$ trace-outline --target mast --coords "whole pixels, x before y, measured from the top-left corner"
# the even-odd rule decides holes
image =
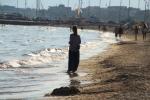
[[[24,17],[26,16],[26,9],[27,9],[27,0],[25,0],[24,5],[25,6],[25,10],[24,10]],[[18,0],[17,0],[18,1]],[[18,3],[18,2],[17,3]]]
[[[68,8],[70,4],[70,0],[68,0]]]
[[[100,12],[100,21],[101,19],[101,0],[99,0],[99,4]]]
[[[80,0],[80,7],[82,11],[83,1],[84,0]]]
[[[138,0],[138,9],[140,9],[140,0]]]
[[[147,17],[148,19],[146,20],[150,21],[150,17],[149,19],[150,15],[150,0],[148,0],[147,3]]]
[[[120,0],[120,4],[119,11],[119,23],[120,25],[121,17],[120,19],[121,15],[121,10],[122,4],[122,0]]]
[[[37,18],[40,10],[40,0],[36,0],[36,16]]]
[[[109,8],[111,5],[111,0],[109,0]]]
[[[27,0],[25,0],[25,10],[27,7]]]
[[[150,13],[150,0],[148,0],[148,22],[150,19],[149,20],[150,16],[149,18]]]
[[[144,24],[146,21],[146,14],[147,6],[146,8],[147,4],[147,2],[148,1],[144,0],[145,2],[145,6],[144,17]]]
[[[101,9],[101,0],[99,0],[99,6]]]
[[[78,11],[78,17],[81,17],[82,3],[83,3],[82,0],[79,0]]]
[[[17,10],[18,8],[18,0],[17,1]]]
[[[130,19],[130,8],[131,4],[130,6],[131,1],[129,0],[129,4],[128,11],[128,22]]]
[[[1,1],[1,0],[0,1],[0,8],[2,6]],[[0,13],[2,13],[2,9],[0,9]]]
[[[91,5],[90,0],[87,2],[89,3],[88,12],[88,16],[90,16],[90,7]]]

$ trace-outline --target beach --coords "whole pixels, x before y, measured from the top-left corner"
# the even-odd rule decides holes
[[[0,75],[2,76],[0,79],[1,89],[0,94],[0,99],[26,99],[30,100],[34,99],[45,100],[149,100],[150,84],[149,78],[150,78],[149,70],[150,62],[150,36],[149,32],[146,41],[142,41],[142,35],[138,33],[138,41],[134,41],[134,34],[131,33],[133,32],[125,31],[129,34],[124,34],[121,40],[116,40],[113,33],[111,31],[109,32],[95,31],[97,27],[91,29],[94,30],[79,30],[79,34],[80,34],[83,40],[81,46],[81,59],[80,63],[79,68],[76,74],[68,75],[66,72],[67,68],[68,42],[70,32],[70,28],[48,27],[39,27],[17,26],[6,26],[1,28],[1,32],[2,30],[0,45],[1,43],[1,51],[0,61],[1,59],[0,68],[1,66]],[[50,94],[55,88],[66,87],[70,87],[73,86],[80,90],[80,93],[75,95],[69,96],[51,96],[45,97],[44,95],[48,93]],[[17,29],[21,29],[20,31],[16,32]]]
[[[78,72],[84,72],[88,74],[84,76],[77,76],[79,75],[71,76],[70,77],[70,85],[72,85],[76,87],[80,90],[80,93],[76,95],[70,96],[56,96],[44,97],[41,99],[46,100],[149,100],[150,98],[150,72],[149,74],[150,66],[150,35],[148,32],[148,38],[146,41],[142,41],[142,37],[140,36],[138,41],[134,41],[134,35],[126,35],[123,37],[121,42],[112,44],[108,49],[101,53],[88,59],[84,60],[81,61]],[[87,84],[82,84],[84,82]]]
[[[85,81],[79,82],[75,80],[70,80],[70,76],[66,73],[68,65],[68,45],[69,37],[71,33],[70,28],[62,27],[53,27],[47,26],[43,27],[37,26],[22,26],[6,25],[1,27],[0,34],[0,71],[1,78],[0,76],[0,99],[29,99],[27,100],[37,99],[43,97],[47,93],[51,93],[55,88],[77,84],[84,84],[91,83],[91,81]],[[96,55],[101,52],[105,51],[105,49],[109,47],[109,45],[116,42],[113,32],[105,32],[105,35],[103,32],[94,30],[82,30],[78,30],[82,40],[80,52],[80,56],[81,60],[85,60]],[[80,70],[77,72],[78,76],[87,76],[88,72]]]

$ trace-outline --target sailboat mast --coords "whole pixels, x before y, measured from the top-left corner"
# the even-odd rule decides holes
[[[25,0],[25,10],[27,7],[27,0]]]
[[[109,0],[109,8],[111,5],[111,0]]]
[[[146,8],[147,4],[147,2],[148,1],[144,0],[145,2],[145,7],[144,18],[144,22],[146,22],[146,14],[147,6]]]
[[[24,17],[26,17],[26,12],[27,4],[27,0],[25,0],[24,3],[25,10],[24,11]]]
[[[89,4],[88,11],[88,16],[90,16],[90,7],[91,5],[90,0],[89,0],[88,4],[89,2],[88,6]]]
[[[81,15],[82,3],[83,3],[82,0],[79,0],[78,11],[78,17],[81,17]]]
[[[122,0],[120,0],[120,4],[119,11],[119,23],[120,25],[121,17],[121,10],[122,4]]]
[[[99,0],[99,4],[100,12],[100,21],[101,19],[101,0]]]
[[[149,22],[150,22],[150,0],[148,0],[148,16],[149,20],[148,18]]]
[[[101,9],[101,0],[99,0],[99,6]]]
[[[140,0],[138,0],[138,9],[140,9]]]
[[[130,19],[130,8],[131,4],[130,6],[131,2],[130,0],[129,0],[129,4],[128,11],[128,22]]]
[[[38,13],[40,9],[40,0],[36,0],[36,17],[38,17]]]
[[[17,1],[17,9],[18,7],[18,0]]]
[[[70,0],[68,0],[68,8],[70,4]]]

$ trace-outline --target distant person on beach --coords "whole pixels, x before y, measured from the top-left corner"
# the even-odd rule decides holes
[[[70,39],[69,44],[70,45],[69,48],[69,58],[68,65],[68,69],[67,73],[71,73],[72,71],[72,73],[76,72],[79,64],[80,54],[80,46],[81,42],[80,35],[78,35],[77,28],[77,26],[73,26],[72,30],[73,32],[74,33],[70,35]]]
[[[119,32],[118,27],[115,27],[114,31],[116,39],[117,39]]]
[[[118,36],[120,39],[123,33],[123,29],[120,25],[120,27],[115,27],[114,31],[116,39],[118,39]]]
[[[100,24],[98,27],[98,28],[100,32],[101,27]]]
[[[102,27],[102,29],[104,32],[108,30],[107,29],[105,25]]]
[[[146,24],[144,24],[142,29],[143,39],[144,40],[146,40],[147,28]]]
[[[83,30],[84,29],[81,25],[81,30]]]
[[[137,37],[139,30],[137,26],[135,26],[134,30],[135,38],[136,42],[137,41]]]
[[[121,38],[123,33],[123,28],[120,26],[118,30],[119,38]]]

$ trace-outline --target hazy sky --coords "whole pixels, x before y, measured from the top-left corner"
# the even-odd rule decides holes
[[[65,4],[67,7],[68,3],[68,0],[41,0],[42,1],[42,5],[45,6],[43,7],[47,9],[49,5],[50,6],[55,6],[61,4]],[[85,7],[89,5],[89,1],[90,1],[91,6],[99,6],[99,2],[100,0],[83,0],[83,7]],[[1,5],[9,5],[16,6],[17,4],[17,0],[0,0]],[[37,0],[27,0],[27,7],[34,8],[36,7],[36,3],[34,2]],[[70,1],[69,5],[74,8],[77,8],[78,2],[78,0],[69,0]],[[119,6],[120,4],[120,0],[111,0],[111,6]],[[103,7],[105,7],[109,5],[109,0],[101,0],[101,5]],[[131,5],[132,7],[136,7],[137,9],[138,5],[138,2],[139,0],[131,0]],[[21,8],[25,6],[25,0],[18,0],[19,4],[18,4]],[[122,0],[122,5],[124,5],[128,6],[128,4],[129,0]],[[144,0],[140,0],[140,7],[142,9],[144,9]]]

